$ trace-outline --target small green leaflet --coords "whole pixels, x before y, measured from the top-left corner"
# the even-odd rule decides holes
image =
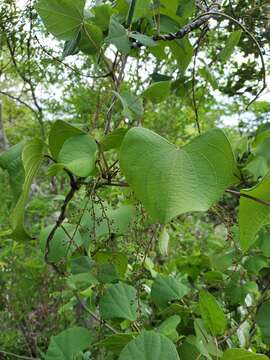
[[[223,335],[226,329],[227,324],[227,320],[225,315],[220,305],[216,300],[214,296],[209,293],[205,291],[201,291],[199,299],[199,306],[202,318],[205,324],[210,331],[214,336],[219,335]]]
[[[240,40],[242,34],[242,30],[238,30],[231,33],[228,40],[227,41],[225,47],[221,52],[219,55],[219,59],[223,62],[226,62],[231,56],[235,48],[238,44]]]
[[[38,171],[41,165],[43,159],[45,146],[43,142],[39,139],[35,139],[28,142],[25,146],[22,153],[22,160],[24,168],[25,176],[21,195],[11,215],[11,225],[13,230],[12,237],[19,240],[29,239],[29,236],[26,232],[24,225],[24,214],[27,201],[32,182]]]
[[[221,360],[269,360],[269,359],[266,355],[256,354],[253,352],[242,349],[229,349],[227,350],[226,350]]]
[[[270,346],[270,320],[269,322],[270,316],[270,303],[268,300],[268,302],[262,305],[259,310],[256,317],[256,322],[260,328],[262,335],[264,343]]]
[[[189,288],[178,280],[172,277],[168,276],[164,276],[158,275],[153,284],[151,290],[151,297],[153,301],[157,304],[161,306],[167,306],[169,302],[176,300],[180,300],[189,293]]]
[[[102,318],[106,320],[113,319],[126,319],[131,321],[135,321],[137,317],[137,313],[138,303],[136,289],[133,287],[121,282],[117,284],[109,286],[102,297],[100,301],[100,313]]]
[[[72,327],[51,338],[48,350],[45,357],[45,360],[74,360],[79,353],[84,350],[89,349],[92,341],[92,337],[90,333],[87,329],[80,327]]]
[[[154,83],[142,93],[142,97],[143,97],[150,100],[151,101],[155,104],[159,103],[165,100],[169,94],[170,92],[171,86],[171,82],[169,81],[163,81],[159,82],[156,82]]]
[[[226,188],[235,183],[234,175],[237,171],[236,165],[231,146],[223,131],[216,129],[211,130],[195,139],[180,149],[163,138],[148,129],[140,128],[132,128],[125,136],[120,149],[120,167],[136,197],[140,200],[154,221],[165,224],[175,217],[186,212],[197,211],[206,211],[221,198]]]
[[[174,345],[168,338],[163,335],[153,331],[143,331],[138,337],[127,344],[120,354],[119,360],[180,360],[176,349]]]
[[[122,53],[124,54],[128,54],[130,50],[130,45],[128,36],[127,31],[118,21],[116,17],[114,15],[110,17],[109,33],[107,39],[106,37],[106,42],[115,45],[118,50]]]
[[[95,167],[96,156],[97,152],[97,146],[95,140],[87,134],[77,135],[73,137],[68,138],[64,143],[59,153],[57,158],[58,162],[66,167],[70,171],[75,175],[81,177],[87,177],[91,174]]]
[[[49,32],[51,32],[53,35],[62,40],[72,40],[79,32],[81,28],[83,22],[84,14],[85,0],[39,0],[37,4],[36,8],[38,12]]]
[[[256,235],[262,227],[270,223],[270,210],[269,206],[264,205],[257,202],[251,199],[246,198],[242,196],[240,199],[239,217],[240,237],[240,244],[243,251],[247,250],[252,246],[256,239]],[[257,185],[250,189],[246,190],[242,190],[241,193],[261,199],[266,201],[270,201],[269,186],[270,188],[270,172]]]

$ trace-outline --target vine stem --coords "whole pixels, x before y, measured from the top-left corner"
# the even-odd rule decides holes
[[[270,202],[253,196],[243,193],[242,193],[239,191],[233,190],[231,189],[227,189],[226,192],[236,196],[239,197],[243,197],[254,201],[262,205],[264,205],[270,207]]]

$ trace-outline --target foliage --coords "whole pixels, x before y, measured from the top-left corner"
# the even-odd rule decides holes
[[[270,128],[268,121],[269,102],[258,100],[267,83],[269,46],[265,40],[269,31],[269,5],[262,0],[257,7],[252,0],[226,1],[161,0],[157,1],[125,0],[107,1],[37,0],[20,10],[14,1],[5,0],[0,12],[1,44],[0,74],[3,78],[3,122],[0,117],[0,131],[5,130],[11,146],[0,155],[1,181],[1,201],[0,304],[1,323],[0,355],[5,358],[87,360],[124,360],[269,359],[269,291],[270,247],[269,243],[270,201],[268,192],[270,164],[269,150]],[[240,114],[239,128],[226,126],[222,121]],[[253,124],[246,124],[245,119],[255,119]]]

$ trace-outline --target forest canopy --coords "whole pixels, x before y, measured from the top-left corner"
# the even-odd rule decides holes
[[[270,96],[269,85],[270,3],[266,0],[0,0],[0,333],[0,359],[56,360],[270,360]]]

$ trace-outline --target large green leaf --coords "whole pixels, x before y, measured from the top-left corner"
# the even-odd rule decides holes
[[[173,55],[176,60],[179,67],[183,74],[185,72],[191,61],[193,56],[193,48],[188,38],[186,36],[185,38],[178,40],[177,40],[170,42],[170,47]]]
[[[80,352],[89,348],[92,341],[92,337],[90,333],[87,329],[80,327],[72,327],[51,338],[50,341],[49,347],[45,356],[45,360],[73,360]]]
[[[266,302],[268,303],[263,304],[260,308],[258,314],[257,312],[256,321],[257,323],[260,328],[263,338],[263,340],[266,344],[270,346],[270,301]]]
[[[70,40],[74,38],[80,31],[83,22],[84,14],[85,0],[39,0],[37,4],[37,10],[49,32],[58,38],[64,40]]]
[[[219,200],[226,188],[232,184],[236,168],[234,156],[229,142],[223,131],[216,129],[210,131],[198,137],[180,149],[163,138],[151,131],[143,128],[134,128],[129,130],[124,139],[120,151],[120,163],[121,169],[135,194],[155,221],[166,223],[178,215],[192,211],[207,211],[213,204]]]
[[[119,359],[120,360],[154,360],[180,360],[176,349],[174,345],[168,338],[161,334],[157,333],[153,331],[144,331],[140,336],[128,343],[121,353]]]
[[[52,155],[55,160],[57,160],[58,155],[65,141],[69,138],[78,135],[85,134],[83,131],[63,121],[59,120],[53,124],[53,125],[49,135],[49,148]]]
[[[158,331],[169,338],[174,342],[176,342],[177,341],[179,337],[178,333],[176,329],[180,322],[181,322],[181,318],[177,315],[175,315],[168,318],[158,327]]]
[[[19,197],[21,193],[24,180],[24,170],[22,160],[22,153],[24,146],[24,142],[21,142],[11,147],[6,151],[0,154],[0,167],[8,172],[12,191],[15,203],[17,202]]]
[[[269,359],[266,355],[256,354],[250,351],[249,351],[242,349],[230,349],[226,350],[221,360],[269,360]]]
[[[226,329],[227,324],[227,320],[225,315],[220,305],[216,300],[214,296],[209,293],[205,291],[200,291],[199,305],[201,314],[204,322],[208,329],[211,331],[212,335],[223,335]]]
[[[102,319],[112,319],[116,318],[125,319],[132,321],[135,321],[137,317],[137,312],[138,302],[137,298],[136,289],[129,285],[122,283],[117,283],[119,284],[109,286],[102,297],[100,303],[100,311]]]
[[[152,286],[151,293],[152,300],[157,304],[162,306],[166,306],[170,301],[177,300],[181,300],[184,296],[188,294],[189,290],[187,286],[182,283],[178,280],[172,277],[166,276],[160,276],[159,274],[155,280]]]
[[[22,160],[24,168],[25,176],[21,195],[11,215],[11,225],[13,230],[12,237],[21,240],[30,238],[26,232],[24,226],[24,214],[27,201],[30,189],[32,182],[38,171],[43,159],[44,152],[45,146],[43,142],[39,139],[35,139],[28,142],[25,146],[22,153]]]
[[[226,62],[231,56],[235,48],[238,44],[240,40],[242,34],[242,30],[238,30],[231,33],[229,38],[226,43],[225,47],[222,51],[219,56],[219,59],[224,62]]]
[[[242,196],[240,200],[239,217],[240,236],[240,240],[241,248],[245,251],[254,243],[256,239],[256,235],[262,227],[270,223],[270,208],[251,199]],[[256,197],[266,201],[270,201],[270,195],[269,191],[270,183],[270,172],[262,180],[262,181],[254,187],[248,190],[242,190],[241,193],[250,196]]]
[[[114,15],[110,18],[109,32],[108,36],[106,39],[107,42],[116,46],[116,47],[121,53],[126,54],[130,51],[130,45],[128,36],[127,31],[118,21]]]
[[[87,134],[83,134],[81,135],[77,135],[67,139],[64,143],[58,155],[58,162],[66,167],[70,171],[75,175],[81,177],[87,177],[91,174],[95,167],[96,156],[97,150],[97,146],[95,140]]]

